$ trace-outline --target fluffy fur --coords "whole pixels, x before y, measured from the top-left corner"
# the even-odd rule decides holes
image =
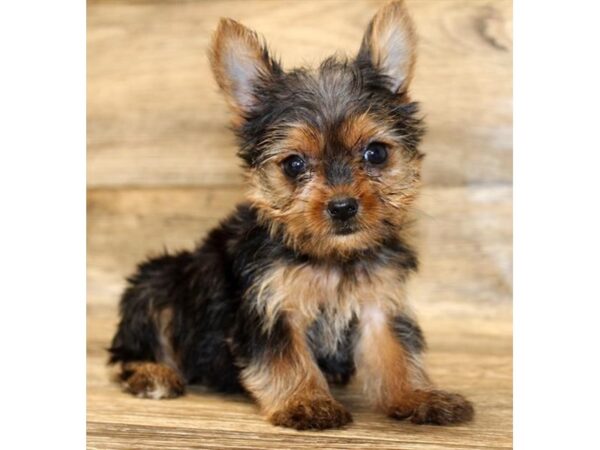
[[[425,344],[422,332],[407,306],[404,287],[407,276],[418,267],[416,253],[405,238],[411,206],[418,192],[422,154],[417,150],[423,131],[417,105],[407,94],[414,67],[416,36],[402,1],[384,7],[370,22],[357,56],[352,59],[327,58],[318,68],[284,71],[253,32],[231,19],[222,19],[214,36],[210,56],[215,77],[231,108],[233,126],[240,143],[239,155],[245,164],[249,187],[248,200],[211,232],[196,249],[154,258],[140,264],[120,302],[121,320],[110,349],[110,362],[122,365],[121,378],[125,390],[142,397],[167,398],[182,394],[187,383],[201,383],[221,391],[249,391],[273,424],[300,429],[320,429],[343,426],[352,420],[349,412],[330,395],[329,383],[346,383],[357,374],[374,406],[389,416],[419,423],[446,424],[470,420],[474,409],[462,396],[435,390],[420,361]]]

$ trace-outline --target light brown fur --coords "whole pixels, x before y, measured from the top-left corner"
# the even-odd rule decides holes
[[[215,78],[219,86],[226,95],[227,101],[233,113],[232,120],[234,126],[239,126],[243,121],[244,112],[253,106],[255,100],[252,95],[249,95],[247,86],[263,74],[268,72],[270,61],[265,57],[262,46],[256,33],[250,30],[232,19],[221,19],[217,29],[214,34],[209,57]]]
[[[432,384],[424,369],[419,355],[409,352],[391,329],[391,318],[383,311],[377,308],[368,307],[362,311],[359,340],[356,350],[356,362],[358,369],[358,377],[362,382],[365,393],[377,408],[389,416],[400,420],[410,418],[413,423],[443,425],[471,420],[473,416],[473,406],[463,396],[434,389]]]
[[[378,408],[388,414],[393,415],[400,411],[408,416],[414,407],[412,399],[413,392],[418,389],[426,389],[430,387],[430,382],[422,367],[418,357],[407,352],[392,331],[390,316],[378,308],[369,306],[363,309],[360,326],[359,340],[356,350],[356,360],[359,371],[358,376],[362,381],[366,395]]]
[[[332,426],[341,426],[351,421],[351,415],[331,395],[326,379],[318,367],[308,347],[305,337],[305,327],[298,321],[291,319],[293,341],[290,348],[283,354],[274,355],[267,360],[253,364],[245,368],[242,373],[242,383],[255,398],[268,418],[275,425],[286,426],[299,429],[314,428],[328,428]]]
[[[370,51],[376,66],[393,79],[397,80],[394,87],[397,92],[405,92],[413,78],[416,59],[416,53],[417,37],[414,26],[406,8],[404,1],[391,2],[375,16],[364,38],[363,47],[367,47]]]
[[[175,351],[172,344],[173,341],[172,330],[173,310],[169,306],[159,311],[155,312],[155,320],[157,329],[160,348],[160,362],[176,370],[179,366],[179,356]]]
[[[324,157],[326,137],[319,131],[306,125],[294,124],[279,131],[281,142],[271,149],[266,162],[258,169],[249,171],[249,198],[260,212],[262,221],[276,234],[284,227],[287,244],[301,252],[325,258],[330,257],[342,258],[358,250],[368,248],[381,243],[386,237],[387,228],[382,225],[384,219],[401,229],[405,222],[408,210],[416,198],[420,182],[421,154],[408,154],[398,143],[402,138],[395,135],[388,125],[364,113],[358,117],[350,116],[340,126],[339,134],[349,154],[353,156],[354,174],[353,183],[331,187],[318,161]],[[348,196],[356,198],[360,202],[362,213],[359,219],[359,231],[347,236],[337,236],[332,232],[331,223],[324,213],[327,202],[335,196]],[[314,159],[315,171],[308,182],[299,187],[290,182],[281,169],[280,164],[286,157],[300,152],[310,161]],[[390,146],[389,160],[384,171],[373,168],[367,173],[363,173],[359,151],[368,142],[375,140]]]
[[[359,53],[354,61],[326,60],[318,69],[286,73],[270,56],[256,34],[231,19],[222,19],[212,41],[210,58],[215,77],[233,112],[233,125],[241,143],[239,152],[247,169],[252,216],[239,215],[254,228],[224,225],[220,233],[208,238],[225,268],[241,263],[230,275],[243,307],[236,311],[236,321],[225,340],[231,353],[235,376],[254,397],[273,424],[301,429],[341,427],[352,420],[350,414],[332,397],[323,371],[349,377],[354,373],[353,356],[366,393],[377,408],[396,419],[410,418],[417,423],[450,423],[471,419],[473,408],[462,396],[433,390],[419,358],[424,345],[419,326],[406,318],[411,315],[405,301],[405,282],[408,272],[417,268],[417,258],[407,239],[409,211],[419,191],[422,154],[417,149],[423,131],[417,105],[409,102],[408,87],[413,75],[416,56],[416,35],[403,1],[387,5],[374,17],[365,34]],[[135,394],[154,398],[178,395],[183,389],[183,380],[177,369],[180,359],[172,344],[173,310],[166,308],[153,314],[159,340],[158,363],[131,363],[124,365],[124,388]],[[213,241],[232,234],[225,254]],[[229,300],[230,290],[222,292],[215,309]],[[417,337],[402,334],[404,325]],[[240,251],[240,243],[253,243]]]
[[[377,307],[389,314],[400,313],[405,307],[405,274],[399,272],[397,268],[375,267],[356,273],[350,277],[344,275],[339,267],[325,264],[317,267],[310,264],[288,266],[282,264],[267,274],[250,294],[257,297],[256,306],[265,317],[264,325],[266,330],[270,329],[280,315],[285,313],[304,328],[314,322],[321,313],[336,331],[334,339],[339,339],[339,334],[355,314],[359,318],[362,310],[367,306]],[[333,347],[333,341],[327,345]]]
[[[185,382],[176,370],[164,364],[147,362],[131,362],[123,365],[122,370],[122,387],[124,390],[142,398],[162,399],[167,398],[174,398],[183,394],[185,390]]]

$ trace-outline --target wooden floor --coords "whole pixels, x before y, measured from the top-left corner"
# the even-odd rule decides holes
[[[422,270],[411,282],[409,293],[430,344],[427,360],[433,379],[445,388],[460,391],[475,402],[476,420],[469,425],[450,427],[416,426],[372,414],[355,386],[334,393],[353,413],[355,421],[348,429],[322,432],[297,432],[268,425],[248,398],[219,396],[194,387],[184,398],[162,401],[142,400],[125,395],[110,379],[105,352],[117,321],[116,306],[126,277],[138,260],[152,253],[189,247],[244,197],[232,138],[228,131],[226,109],[211,78],[205,56],[208,37],[220,16],[232,16],[264,33],[287,67],[303,61],[313,61],[336,50],[355,52],[364,27],[381,2],[320,0],[298,2],[254,1],[88,1],[88,449],[225,449],[308,448],[431,449],[512,448],[512,64],[511,1],[501,0],[416,0],[408,2],[421,36],[420,55],[413,95],[421,101],[430,131],[422,148],[427,154],[424,190],[419,205]]]

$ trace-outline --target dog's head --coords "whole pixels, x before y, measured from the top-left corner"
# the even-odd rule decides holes
[[[416,39],[414,28],[402,2],[393,2],[380,10],[369,24],[356,57],[350,60],[329,57],[316,70],[298,69],[285,72],[254,32],[231,19],[222,19],[214,36],[210,56],[214,74],[234,113],[233,125],[241,143],[239,154],[247,167],[250,184],[250,199],[258,210],[261,220],[275,232],[282,233],[289,245],[301,252],[320,257],[341,257],[376,246],[395,234],[405,219],[408,208],[415,198],[420,177],[421,154],[417,149],[422,133],[422,125],[417,115],[417,105],[409,100],[408,91],[414,69]]]

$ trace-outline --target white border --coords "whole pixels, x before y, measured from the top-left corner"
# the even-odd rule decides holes
[[[598,394],[599,314],[600,189],[599,96],[600,71],[598,67],[600,36],[598,3],[590,1],[548,1],[515,1],[515,449],[597,449]],[[2,216],[0,223],[2,325],[0,329],[3,367],[1,373],[3,424],[0,439],[2,448],[83,448],[85,439],[85,2],[24,2],[5,2],[0,17],[0,125],[0,195]]]
[[[515,6],[515,112],[515,182],[514,205],[515,229],[515,312],[514,316],[515,368],[514,392],[515,406],[515,449],[598,449],[600,444],[597,435],[600,399],[598,393],[600,342],[600,292],[598,280],[600,276],[600,157],[599,72],[600,34],[598,3],[589,1],[516,1]]]
[[[2,421],[0,436],[0,448],[53,449],[85,448],[85,93],[85,2],[14,1],[3,3],[0,15],[0,54],[3,58],[0,73],[0,241],[0,278],[2,367],[0,374]]]

